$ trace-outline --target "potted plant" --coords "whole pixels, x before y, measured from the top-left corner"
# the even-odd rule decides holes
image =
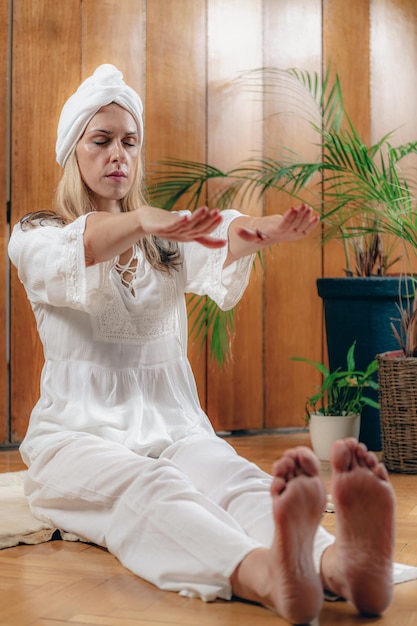
[[[395,147],[390,143],[394,132],[387,133],[372,145],[365,144],[345,109],[339,77],[336,72],[333,78],[329,67],[321,84],[318,74],[296,69],[264,68],[247,73],[245,77],[254,89],[285,93],[283,108],[275,113],[291,113],[305,119],[316,135],[317,157],[312,160],[295,153],[290,146],[278,145],[276,157],[251,159],[229,171],[222,171],[216,167],[205,163],[172,159],[160,163],[160,169],[151,173],[152,181],[148,190],[151,200],[156,200],[167,209],[172,209],[180,199],[187,198],[187,208],[194,209],[206,198],[206,183],[215,179],[223,182],[220,191],[212,192],[211,201],[221,209],[234,205],[238,194],[265,193],[270,190],[283,191],[301,202],[308,202],[320,215],[324,227],[323,244],[335,239],[342,243],[344,252],[344,271],[347,277],[385,276],[401,255],[395,254],[395,243],[410,239],[416,244],[417,234],[403,231],[416,225],[414,192],[417,186],[417,181],[400,170],[400,164],[409,154],[417,154],[417,141]]]
[[[325,364],[302,357],[296,357],[292,359],[307,363],[316,368],[322,376],[322,383],[315,388],[315,392],[306,399],[306,422],[309,426],[312,446],[314,451],[320,460],[329,461],[331,446],[335,440],[352,436],[359,439],[361,416],[364,407],[369,406],[378,410],[379,404],[369,395],[371,390],[378,391],[378,383],[375,379],[378,368],[377,359],[372,360],[364,371],[356,369],[354,356],[355,346],[355,341],[347,352],[345,369],[340,368],[330,371]]]
[[[344,268],[346,277],[318,278],[317,288],[324,305],[329,366],[333,370],[343,365],[345,353],[354,340],[357,344],[356,361],[362,370],[376,354],[396,348],[389,321],[395,316],[399,296],[407,290],[406,279],[388,274],[401,256],[407,262],[406,249],[398,251],[408,241],[415,250],[417,246],[417,218],[414,195],[417,183],[412,176],[399,168],[408,155],[417,153],[417,141],[394,147],[391,143],[393,133],[388,133],[370,146],[364,142],[344,106],[341,83],[337,74],[328,69],[322,81],[318,75],[296,69],[263,68],[244,74],[243,79],[255,89],[278,94],[277,113],[292,113],[307,121],[316,137],[317,158],[311,160],[295,153],[290,146],[278,146],[276,156],[249,160],[229,171],[222,171],[210,164],[175,160],[161,162],[159,171],[155,172],[149,189],[151,199],[171,210],[179,199],[186,199],[191,210],[206,201],[207,183],[214,180],[221,182],[221,190],[210,197],[209,201],[222,209],[235,204],[237,195],[257,193],[261,195],[272,190],[289,194],[296,199],[310,204],[320,215],[323,226],[323,244],[335,239],[342,243],[345,255]],[[371,449],[381,450],[379,414],[373,407],[366,407],[368,414],[361,437]],[[207,319],[215,320],[221,330],[222,320],[202,303],[199,329]],[[232,323],[231,316],[224,321]]]

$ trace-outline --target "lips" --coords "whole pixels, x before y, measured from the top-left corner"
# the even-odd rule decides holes
[[[116,171],[114,171],[108,174],[106,177],[114,179],[119,179],[121,180],[126,178],[126,174],[125,173],[118,170]]]
[[[116,184],[120,184],[124,183],[127,179],[127,175],[123,172],[118,170],[112,172],[105,176],[110,181],[114,182]]]

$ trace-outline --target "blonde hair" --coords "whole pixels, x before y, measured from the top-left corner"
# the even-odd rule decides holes
[[[55,211],[39,211],[27,214],[20,220],[22,228],[38,226],[53,222],[60,226],[64,226],[72,222],[79,217],[96,210],[88,188],[81,176],[76,156],[76,148],[74,148],[66,161],[62,176],[58,184],[55,195]],[[137,242],[138,247],[142,250],[147,261],[156,269],[163,271],[169,271],[180,264],[180,254],[177,244],[160,239],[152,235],[147,235]],[[143,166],[139,158],[132,186],[126,196],[120,202],[120,212],[129,212],[146,203],[143,192]]]

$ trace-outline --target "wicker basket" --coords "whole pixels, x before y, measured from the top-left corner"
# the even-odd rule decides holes
[[[412,474],[417,473],[417,358],[406,358],[400,350],[377,355],[381,428],[383,461],[388,470],[392,471]]]

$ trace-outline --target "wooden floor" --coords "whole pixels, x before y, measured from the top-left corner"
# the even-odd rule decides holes
[[[162,592],[126,571],[108,551],[89,545],[58,540],[35,546],[20,546],[0,551],[0,626],[162,626],[174,625],[189,626],[263,626],[268,624],[282,626],[287,623],[264,608],[240,601],[205,603],[180,597],[177,593]],[[386,626],[417,626],[417,581],[396,585],[393,604],[380,619],[365,619],[357,617],[353,608],[345,602],[326,603],[319,618],[315,623],[321,626],[375,624]],[[398,500],[397,524],[396,561],[417,566],[417,476],[393,474],[392,479]],[[284,448],[300,444],[308,444],[308,435],[304,433],[260,435],[230,438],[231,442],[239,452],[269,470],[272,462]],[[0,452],[0,472],[15,471],[23,468],[17,451]],[[334,524],[334,515],[327,514],[322,523],[331,531]],[[328,485],[329,479],[328,464],[322,463],[323,478]]]

